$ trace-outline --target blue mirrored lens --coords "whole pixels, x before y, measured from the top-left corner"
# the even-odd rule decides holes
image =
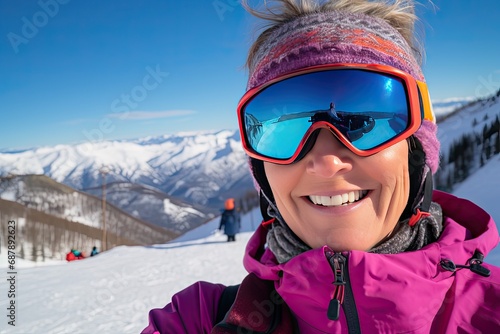
[[[288,159],[292,157],[310,126],[317,121],[326,121],[335,126],[353,146],[360,150],[369,150],[385,143],[395,137],[406,129],[409,123],[409,106],[404,81],[394,76],[370,71],[355,69],[337,69],[304,74],[280,81],[262,90],[245,105],[243,118],[245,134],[249,145],[259,154],[276,159]]]

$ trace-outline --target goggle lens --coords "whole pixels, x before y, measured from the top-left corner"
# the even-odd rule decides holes
[[[342,68],[312,72],[291,77],[277,82],[266,87],[255,95],[241,107],[240,115],[243,129],[247,144],[256,154],[273,159],[284,160],[292,158],[302,146],[313,125],[319,123],[336,129],[336,135],[344,137],[344,141],[359,151],[371,150],[397,137],[410,126],[410,105],[405,81],[397,76],[390,74],[359,69]]]

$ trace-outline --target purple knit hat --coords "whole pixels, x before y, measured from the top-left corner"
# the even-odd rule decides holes
[[[281,75],[304,68],[317,65],[343,63],[378,64],[391,66],[410,74],[419,81],[425,81],[421,69],[404,37],[393,27],[385,21],[368,15],[338,11],[331,11],[320,13],[312,13],[298,17],[275,28],[257,50],[250,64],[250,70],[247,90],[261,85]],[[424,120],[421,126],[414,135],[418,138],[421,143],[426,156],[426,163],[434,174],[438,168],[439,162],[439,142],[436,135],[437,127],[434,121]]]

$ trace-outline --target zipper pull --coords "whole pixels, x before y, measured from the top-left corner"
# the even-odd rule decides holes
[[[330,301],[327,312],[327,315],[328,319],[333,320],[338,320],[340,315],[340,308],[344,300],[344,294],[345,290],[344,285],[339,285],[341,286],[336,286],[333,297]]]
[[[335,285],[335,289],[331,300],[328,307],[327,314],[328,319],[333,320],[338,320],[340,315],[340,308],[344,300],[345,286],[346,282],[344,273],[346,261],[345,257],[340,253],[335,253],[332,251],[327,251],[326,254],[327,257],[334,274],[335,280],[333,283]]]

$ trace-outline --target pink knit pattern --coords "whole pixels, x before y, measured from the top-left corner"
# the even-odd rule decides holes
[[[411,48],[399,32],[384,20],[362,14],[334,11],[322,13],[314,13],[298,17],[276,28],[262,45],[258,48],[253,61],[247,86],[248,90],[287,73],[304,68],[317,65],[343,63],[378,64],[392,66],[412,75],[416,80],[425,81],[420,67],[412,52]],[[429,121],[424,120],[421,127],[415,134],[422,143],[426,156],[426,161],[434,174],[439,164],[439,143],[436,136],[436,125]]]

